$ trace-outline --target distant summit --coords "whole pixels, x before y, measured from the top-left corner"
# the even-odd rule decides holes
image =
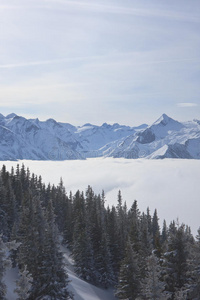
[[[105,123],[99,126],[88,123],[82,126],[74,126],[68,123],[64,123],[58,122],[53,119],[49,119],[46,121],[39,121],[39,119],[27,119],[12,113],[6,116],[0,115],[0,160],[16,160],[20,159],[41,160],[65,160],[84,159],[92,157],[121,157],[129,159],[145,158],[152,159],[175,158],[200,159],[200,120],[195,120],[182,123],[164,114],[152,124],[148,126],[145,123],[137,127],[133,127],[122,125],[116,123],[112,125]]]

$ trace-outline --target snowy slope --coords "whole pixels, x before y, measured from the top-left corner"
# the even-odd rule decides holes
[[[66,265],[66,270],[71,281],[69,284],[69,289],[74,295],[74,300],[113,300],[117,299],[114,296],[114,291],[111,289],[107,289],[107,290],[99,288],[91,284],[90,284],[79,278],[77,276],[74,271],[73,265],[73,261],[70,256],[70,253],[67,248],[62,246],[62,251],[64,254],[64,261]]]
[[[187,158],[200,159],[200,121],[196,120],[188,122],[181,123],[171,118],[164,114],[150,126],[144,125],[137,127],[132,127],[116,124],[110,125],[105,123],[101,126],[92,125],[88,123],[82,126],[74,126],[68,123],[57,122],[51,118],[43,122],[36,119],[26,119],[15,114],[11,114],[7,116],[0,115],[0,160],[16,160],[21,159],[44,160],[65,160],[84,159],[90,157],[113,157],[118,158],[122,157],[132,159],[145,157],[153,159],[166,158]]]
[[[69,290],[73,293],[74,297],[74,300],[115,300],[114,293],[115,292],[111,289],[107,289],[107,290],[99,288],[90,284],[79,278],[77,276],[74,271],[73,266],[73,261],[70,256],[70,254],[67,248],[62,246],[61,249],[64,255],[64,264],[66,264],[66,271],[69,277],[70,282],[69,285]],[[16,287],[15,281],[17,280],[17,270],[15,269],[10,269],[12,270],[8,270],[4,279],[7,287],[7,299],[12,300],[16,300],[17,296],[14,292],[14,290]]]

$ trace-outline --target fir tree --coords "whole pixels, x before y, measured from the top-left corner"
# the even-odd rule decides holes
[[[157,210],[155,208],[154,214],[152,220],[152,227],[153,241],[153,245],[155,250],[156,248],[156,253],[159,257],[161,254],[161,250],[160,233],[160,229],[158,221],[159,221],[157,214]]]
[[[74,223],[73,242],[72,253],[75,264],[75,269],[78,275],[82,278],[93,283],[94,279],[94,274],[93,276],[94,268],[93,253],[92,248],[91,241],[86,224],[86,220],[85,203],[83,194],[77,191],[74,197],[73,204],[74,208],[73,209],[73,216],[75,224]]]
[[[27,269],[26,265],[23,271],[22,269],[19,274],[20,277],[19,278],[16,282],[17,288],[16,287],[15,291],[18,295],[18,296],[17,300],[27,300],[29,297],[33,279],[31,275],[27,270]]]
[[[165,291],[165,283],[161,281],[162,273],[162,269],[159,263],[159,261],[156,255],[152,254],[147,260],[147,264],[146,277],[144,281],[143,282],[143,294],[145,299],[150,300],[158,300],[163,299],[161,300],[167,299],[165,300],[169,299]]]
[[[169,299],[174,299],[176,291],[181,289],[187,281],[186,273],[187,271],[187,256],[188,256],[186,239],[184,231],[184,225],[181,226],[175,230],[171,231],[170,236],[168,242],[168,251],[164,254],[165,260],[165,265],[167,273],[165,277],[166,286],[166,290],[171,294],[171,298]]]
[[[141,291],[141,287],[140,283],[141,281],[138,263],[138,260],[137,255],[132,246],[130,239],[128,239],[125,256],[123,260],[122,261],[119,274],[118,283],[116,293],[116,297],[117,295],[118,299],[123,299],[134,300],[140,295]]]

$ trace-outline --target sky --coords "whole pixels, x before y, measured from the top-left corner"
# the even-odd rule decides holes
[[[156,0],[84,0],[80,1],[56,0],[0,0],[0,113],[6,115],[12,112],[28,118],[38,118],[42,120],[53,118],[61,122],[67,122],[77,126],[89,123],[100,125],[105,122],[110,123],[117,123],[134,126],[144,123],[150,124],[164,113],[180,121],[191,120],[200,116],[200,0],[170,0],[166,1]]]

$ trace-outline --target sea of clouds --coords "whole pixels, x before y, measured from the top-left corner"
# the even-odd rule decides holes
[[[88,185],[92,186],[95,193],[101,193],[104,189],[106,196],[106,206],[117,205],[117,195],[120,188],[123,199],[127,204],[128,208],[130,208],[134,200],[138,200],[138,207],[144,213],[149,206],[152,216],[155,208],[157,209],[161,227],[164,219],[166,219],[168,225],[171,220],[178,220],[179,224],[184,223],[190,226],[195,236],[200,225],[200,219],[199,215],[200,209],[200,160],[192,160],[172,159],[156,160],[138,159],[134,160],[107,158],[93,158],[88,160],[54,161],[33,161],[25,160],[16,162],[6,161],[1,163],[6,165],[8,172],[12,166],[21,165],[24,163],[25,167],[29,167],[31,173],[42,176],[43,182],[47,184],[49,183],[57,185],[62,177],[66,191],[69,195],[69,191],[75,192],[78,190],[85,191]]]

